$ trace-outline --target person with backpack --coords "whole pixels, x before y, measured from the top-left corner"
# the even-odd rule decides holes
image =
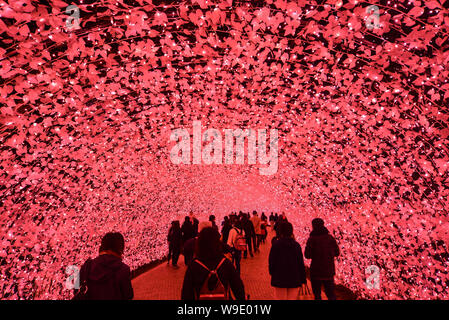
[[[242,255],[242,251],[246,251],[247,245],[245,234],[242,228],[241,223],[237,220],[233,220],[233,226],[229,232],[228,240],[227,245],[231,248],[232,252],[232,260],[237,270],[238,274],[240,274],[240,264]]]
[[[269,272],[271,276],[271,284],[275,289],[276,298],[280,300],[296,300],[301,286],[306,283],[306,277],[304,261],[301,247],[297,241],[293,238],[293,228],[292,224],[288,222],[285,222],[280,225],[280,238],[276,241],[273,244],[269,254]]]
[[[102,239],[99,251],[99,256],[94,259],[88,259],[81,268],[80,273],[80,282],[81,286],[79,290],[75,290],[74,300],[131,300],[134,295],[131,280],[131,274],[129,266],[122,262],[122,258],[124,250],[125,244],[123,235],[117,232],[112,233],[107,233]]]
[[[243,283],[238,273],[231,262],[223,256],[222,245],[218,231],[212,227],[205,227],[198,235],[196,257],[189,265],[186,271],[181,292],[181,300],[227,300],[232,298],[231,292],[236,300],[245,300],[245,292]]]
[[[316,301],[317,300],[321,300],[321,288],[324,284],[324,290],[329,301],[330,300],[336,300],[334,279],[335,273],[335,267],[334,258],[340,255],[340,253],[338,245],[334,237],[330,235],[328,230],[324,225],[324,221],[320,218],[316,218],[312,220],[312,231],[307,242],[305,250],[305,257],[312,260],[311,262],[310,271],[312,290]]]

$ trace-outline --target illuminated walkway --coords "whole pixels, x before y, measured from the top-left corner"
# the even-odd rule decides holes
[[[180,256],[178,263],[179,267],[177,269],[164,263],[134,278],[132,282],[134,290],[135,299],[144,300],[176,300],[180,299],[182,284],[186,268],[184,264],[184,257]],[[270,300],[274,299],[274,291],[270,284],[270,277],[268,273],[268,256],[271,245],[271,236],[269,236],[266,243],[261,245],[260,252],[252,258],[242,259],[241,268],[241,276],[245,286],[245,292],[250,295],[250,300]],[[347,295],[341,292],[341,290],[337,290],[337,299],[350,299]],[[308,296],[300,296],[299,299],[313,299],[312,295]],[[310,280],[308,280],[309,291],[311,292]]]

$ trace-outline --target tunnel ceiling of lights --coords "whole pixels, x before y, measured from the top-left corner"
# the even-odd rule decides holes
[[[62,1],[0,0],[0,153],[0,299],[51,299],[71,296],[65,286],[66,268],[96,254],[102,234],[113,230],[122,232],[126,239],[125,261],[134,269],[167,254],[166,234],[169,223],[193,211],[201,219],[213,213],[219,219],[235,210],[285,213],[295,226],[295,236],[304,248],[312,217],[322,216],[340,244],[342,254],[337,263],[337,281],[366,298],[449,298],[448,142],[449,132],[449,5],[441,1],[304,1],[217,1],[209,0],[175,1],[140,0]],[[203,129],[277,129],[279,137],[277,173],[261,176],[258,164],[175,164],[170,160],[171,132],[181,127],[192,133],[193,121],[200,121]],[[380,289],[367,287],[370,265],[380,270]]]

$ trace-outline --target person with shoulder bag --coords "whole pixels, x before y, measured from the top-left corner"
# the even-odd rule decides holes
[[[81,268],[80,273],[80,289],[75,291],[75,295],[73,300],[131,300],[134,295],[131,280],[131,274],[129,266],[122,262],[122,258],[124,250],[124,239],[122,234],[116,232],[114,233],[108,233],[103,237],[99,251],[99,256],[94,259],[88,259]]]

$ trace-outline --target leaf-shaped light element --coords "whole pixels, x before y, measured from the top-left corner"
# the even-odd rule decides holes
[[[424,9],[422,7],[416,6],[417,7],[413,7],[408,13],[410,15],[414,17],[418,17],[422,15],[424,13]]]

